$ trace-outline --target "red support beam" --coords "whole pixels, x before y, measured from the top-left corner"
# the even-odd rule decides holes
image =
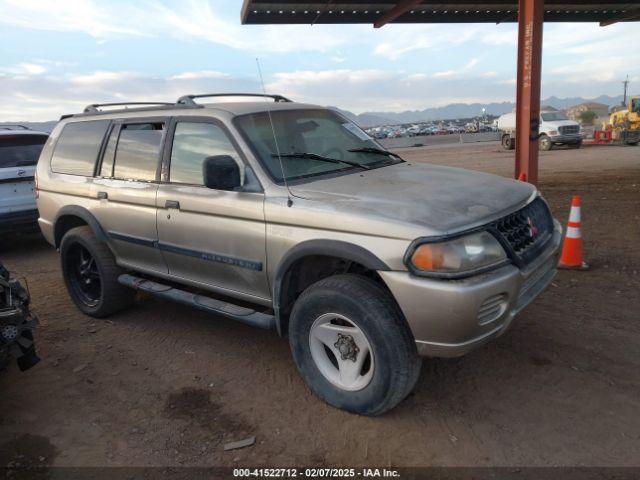
[[[411,9],[417,6],[422,3],[422,0],[404,0],[399,2],[391,9],[382,15],[379,19],[374,22],[374,28],[380,28],[388,23],[392,22],[399,17]]]
[[[540,111],[540,96],[544,0],[519,0],[519,9],[518,18],[519,24],[518,41],[517,86],[516,121],[516,154],[515,177],[519,179],[524,172],[527,181],[535,185],[538,181],[538,134]]]

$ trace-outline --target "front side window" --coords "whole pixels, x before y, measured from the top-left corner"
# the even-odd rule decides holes
[[[159,162],[159,155],[161,147],[164,129],[163,122],[153,123],[126,124],[121,127],[119,139],[117,144],[113,174],[114,178],[132,180],[155,181]]]
[[[361,164],[366,168],[374,168],[403,161],[399,157],[385,154],[383,148],[352,122],[346,120],[331,110],[323,109],[305,110],[295,110],[280,110],[243,115],[236,118],[235,123],[251,145],[262,164],[271,176],[277,181],[297,179],[344,171],[356,171]],[[357,152],[351,151],[355,149],[370,150]]]
[[[93,176],[95,166],[102,143],[109,124],[109,120],[93,121],[70,123],[64,127],[56,144],[51,161],[51,168],[53,172],[67,174],[86,176]]]
[[[243,165],[233,145],[223,130],[217,124],[197,122],[179,122],[176,126],[172,147],[169,176],[172,183],[181,183],[197,185],[203,185],[203,164],[205,159],[211,156],[226,155],[230,156],[238,163],[241,173],[244,173]]]
[[[0,168],[36,166],[39,156],[48,137],[45,135],[19,134],[20,135],[4,135],[0,136]]]

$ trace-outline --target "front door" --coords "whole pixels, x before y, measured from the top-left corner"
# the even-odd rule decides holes
[[[209,156],[228,155],[238,162],[241,172],[245,173],[245,163],[229,133],[222,124],[210,118],[181,118],[174,121],[170,129],[165,156],[165,172],[157,194],[159,246],[167,263],[170,274],[194,282],[229,295],[265,303],[270,296],[266,274],[265,225],[263,205],[264,193],[255,191],[225,191],[209,189],[203,185],[203,162]]]

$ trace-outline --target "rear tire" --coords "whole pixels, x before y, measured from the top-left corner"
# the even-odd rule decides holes
[[[510,135],[506,134],[502,136],[502,140],[501,141],[503,149],[508,150],[513,150],[515,147],[515,140],[510,137]]]
[[[417,353],[414,339],[402,314],[390,294],[375,282],[362,276],[350,274],[341,274],[321,280],[307,288],[296,301],[290,318],[289,337],[293,357],[300,374],[313,392],[330,405],[355,413],[366,415],[379,415],[391,409],[404,399],[413,389],[420,373],[421,359]]]
[[[125,272],[117,266],[112,253],[104,242],[100,241],[88,226],[72,228],[63,237],[60,248],[62,272],[67,289],[72,299],[76,305],[83,313],[92,317],[101,318],[110,315],[131,305],[135,296],[135,291],[118,283],[118,276]]]

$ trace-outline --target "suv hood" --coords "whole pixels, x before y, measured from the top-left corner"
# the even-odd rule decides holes
[[[345,230],[362,233],[408,238],[423,236],[448,234],[486,224],[518,209],[528,202],[536,190],[530,184],[488,174],[456,168],[424,164],[403,163],[395,165],[291,186],[292,192],[299,197],[305,208],[313,211],[313,224],[336,230],[336,213],[340,214],[340,225],[346,226]],[[391,225],[399,227],[391,233]],[[381,227],[386,234],[381,235]]]

